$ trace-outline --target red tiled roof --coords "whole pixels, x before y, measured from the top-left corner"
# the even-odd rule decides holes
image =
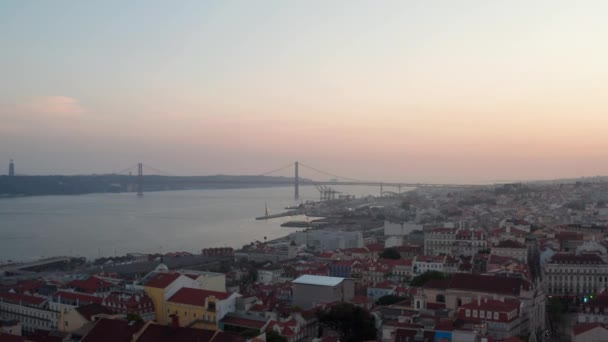
[[[427,309],[436,310],[441,309],[445,309],[446,307],[445,303],[426,303],[426,305]]]
[[[117,308],[123,308],[129,310],[134,310],[138,309],[147,308],[147,310],[153,311],[153,303],[150,297],[144,293],[140,294],[124,293],[118,291],[111,293],[104,298],[102,304],[107,308],[115,312],[122,311]]]
[[[140,342],[158,342],[181,341],[193,341],[208,342],[212,340],[216,332],[212,330],[188,328],[183,327],[175,328],[168,326],[157,324],[149,324],[144,330],[137,341]]]
[[[380,243],[372,243],[374,244],[369,244],[365,246],[370,252],[382,252],[384,249],[384,245]]]
[[[18,282],[14,285],[6,287],[9,288],[13,289],[15,293],[33,292],[44,285],[44,282],[43,282],[39,280],[26,280]]]
[[[0,332],[0,342],[24,342],[26,341],[24,337],[10,334],[7,334]]]
[[[568,264],[602,264],[604,263],[600,256],[596,254],[583,254],[577,255],[573,253],[557,253],[551,257],[549,263]]]
[[[110,288],[113,284],[102,279],[92,276],[84,280],[76,280],[72,281],[67,284],[68,287],[76,289],[78,291],[88,293],[93,293],[97,292],[102,289]]]
[[[525,249],[526,247],[527,246],[519,242],[512,240],[503,240],[505,241],[501,241],[494,247],[503,248],[514,248]]]
[[[263,328],[265,326],[267,322],[263,321],[256,320],[244,318],[235,317],[231,316],[226,316],[220,321],[224,324],[234,325],[242,327],[252,328],[259,329]]]
[[[186,288],[182,288],[166,301],[170,302],[190,305],[199,306],[204,306],[206,298],[213,296],[218,300],[222,300],[227,298],[232,294],[228,292],[222,292],[206,290],[198,289]]]
[[[420,255],[416,257],[416,262],[425,262],[430,263],[428,262],[437,263],[441,263],[445,262],[446,258],[446,256],[442,256],[438,255],[437,256],[433,255]]]
[[[366,254],[370,252],[365,248],[361,248],[355,247],[353,248],[345,249],[344,251],[348,253],[355,253],[362,254],[360,253]]]
[[[70,333],[57,331],[36,330],[33,334],[29,335],[27,339],[28,342],[63,342]]]
[[[85,294],[78,293],[66,291],[57,291],[52,297],[55,299],[65,299],[73,301],[77,301],[81,304],[94,303],[98,304],[102,302],[103,298],[89,295]]]
[[[494,311],[505,312],[514,310],[519,308],[519,303],[516,301],[510,300],[512,301],[502,301],[491,299],[484,298],[479,300],[474,300],[468,303],[462,305],[460,308],[469,309],[478,309]]]
[[[470,290],[488,293],[492,293],[514,295],[519,295],[523,286],[524,290],[529,288],[529,283],[522,279],[514,278],[491,276],[472,274],[467,274],[457,273],[449,281],[449,288],[465,290]]]
[[[396,285],[391,282],[392,281],[386,280],[373,285],[375,286],[370,286],[371,288],[384,289],[392,289],[396,287]]]
[[[126,320],[118,320],[101,318],[82,340],[82,342],[131,342],[133,335],[141,329],[144,323],[140,322],[130,322]]]
[[[20,303],[39,306],[47,300],[46,298],[38,297],[27,295],[10,293],[6,292],[0,292],[0,297],[4,301],[8,301],[16,303]]]
[[[145,285],[147,287],[160,288],[164,289],[165,288],[175,281],[176,279],[180,277],[180,273],[158,273],[150,279]]]

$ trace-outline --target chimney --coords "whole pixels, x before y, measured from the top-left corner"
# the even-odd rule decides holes
[[[172,320],[171,321],[172,328],[175,330],[176,329],[180,327],[179,322],[179,317],[175,314],[174,314],[170,316]]]

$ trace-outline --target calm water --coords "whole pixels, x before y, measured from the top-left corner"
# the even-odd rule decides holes
[[[155,252],[186,251],[198,253],[204,247],[226,246],[239,247],[254,240],[271,239],[287,235],[294,228],[281,228],[279,224],[295,218],[284,218],[257,222],[254,217],[263,215],[266,201],[271,213],[281,212],[285,206],[294,204],[292,187],[224,190],[203,190],[156,192],[146,193],[142,199],[131,193],[121,194],[98,194],[75,196],[48,196],[6,199],[0,199],[0,263],[9,260],[26,260],[59,255],[84,256],[90,258],[113,255],[123,255],[130,252]],[[380,190],[373,187],[335,187],[340,191],[357,196],[375,194]],[[300,189],[303,200],[318,200],[318,191],[313,187],[306,186]]]

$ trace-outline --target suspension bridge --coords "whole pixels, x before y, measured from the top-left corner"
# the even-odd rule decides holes
[[[294,200],[300,200],[300,186],[315,186],[321,194],[321,200],[326,200],[335,199],[336,194],[341,193],[335,190],[330,186],[371,186],[378,187],[380,196],[388,194],[392,195],[401,193],[403,188],[465,188],[476,187],[480,185],[460,184],[424,183],[402,182],[392,182],[365,180],[342,176],[316,168],[297,161],[287,165],[263,173],[255,174],[255,176],[272,176],[291,169],[293,173],[293,177],[283,177],[284,179],[274,180],[268,184],[277,185],[290,185],[294,187]],[[136,192],[139,196],[143,196],[144,186],[144,169],[154,172],[148,175],[175,177],[185,177],[163,171],[159,169],[139,162],[138,164],[111,174],[123,174],[127,172],[131,175],[134,171],[137,172]],[[313,172],[330,178],[326,180],[317,181],[301,177],[301,169]],[[238,184],[243,185],[266,184],[257,179],[248,180],[239,180]],[[217,183],[232,184],[236,182],[229,178],[225,179],[218,179],[211,181]],[[387,188],[392,188],[398,191],[384,190]]]

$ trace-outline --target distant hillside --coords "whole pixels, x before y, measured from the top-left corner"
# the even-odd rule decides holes
[[[15,196],[60,195],[71,195],[95,193],[111,193],[132,192],[136,191],[137,181],[137,176],[115,175],[94,175],[58,176],[0,176],[0,196],[8,197]],[[148,175],[143,177],[144,191],[155,191],[201,189],[221,189],[266,187],[285,186],[293,184],[293,177],[243,176],[215,175],[211,176],[189,176],[185,177]],[[300,179],[304,182],[310,182],[309,180]]]

